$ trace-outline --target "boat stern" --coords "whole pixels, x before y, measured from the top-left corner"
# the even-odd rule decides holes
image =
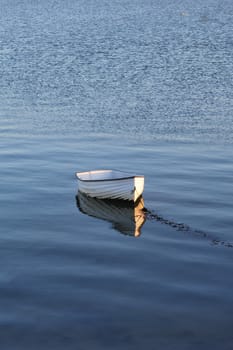
[[[142,194],[144,189],[144,176],[136,176],[134,179],[134,201],[135,203]]]

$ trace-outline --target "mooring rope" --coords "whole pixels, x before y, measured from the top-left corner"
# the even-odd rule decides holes
[[[183,223],[178,223],[172,220],[166,219],[150,210],[144,207],[144,211],[146,215],[146,219],[149,220],[154,220],[161,223],[161,224],[165,224],[169,226],[174,228],[175,230],[184,232],[188,232],[196,236],[203,237],[207,239],[211,240],[212,244],[215,245],[219,245],[224,246],[229,248],[233,248],[233,243],[231,242],[225,241],[218,238],[214,236],[213,235],[201,230],[193,229],[188,225]]]

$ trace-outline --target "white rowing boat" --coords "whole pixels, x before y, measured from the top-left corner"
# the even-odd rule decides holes
[[[121,199],[136,202],[141,195],[144,189],[144,176],[135,175],[128,173],[116,170],[92,170],[94,171],[78,172],[75,174],[78,179],[78,183],[79,191],[82,192],[91,197],[103,199],[109,198],[110,199]]]

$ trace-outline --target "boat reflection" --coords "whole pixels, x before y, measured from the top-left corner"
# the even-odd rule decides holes
[[[123,234],[132,236],[139,237],[141,233],[141,229],[146,220],[146,214],[144,210],[144,201],[142,197],[135,203],[131,203],[126,201],[121,200],[117,200],[103,199],[92,198],[86,195],[79,191],[76,197],[77,206],[81,212],[90,216],[100,219],[108,221],[112,223],[112,227],[118,231]]]

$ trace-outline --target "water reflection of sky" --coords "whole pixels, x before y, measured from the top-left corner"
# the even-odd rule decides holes
[[[1,148],[0,217],[1,226],[0,243],[1,348],[6,349],[102,349],[132,350],[147,348],[171,349],[227,350],[232,348],[233,301],[232,260],[232,249],[210,244],[208,240],[194,236],[189,232],[176,230],[173,224],[180,223],[214,236],[225,242],[232,241],[233,115],[232,1],[209,0],[205,1],[119,1],[85,0],[52,1],[1,0],[0,23],[0,144]],[[134,233],[125,223],[120,224],[106,216],[105,221],[79,214],[74,200],[77,184],[73,174],[80,169],[95,169],[99,166],[143,173],[145,177],[144,205],[160,218],[165,218],[165,224],[148,217],[141,230],[140,239],[132,239],[120,234],[111,234],[113,229]],[[132,214],[132,228],[137,224]]]

